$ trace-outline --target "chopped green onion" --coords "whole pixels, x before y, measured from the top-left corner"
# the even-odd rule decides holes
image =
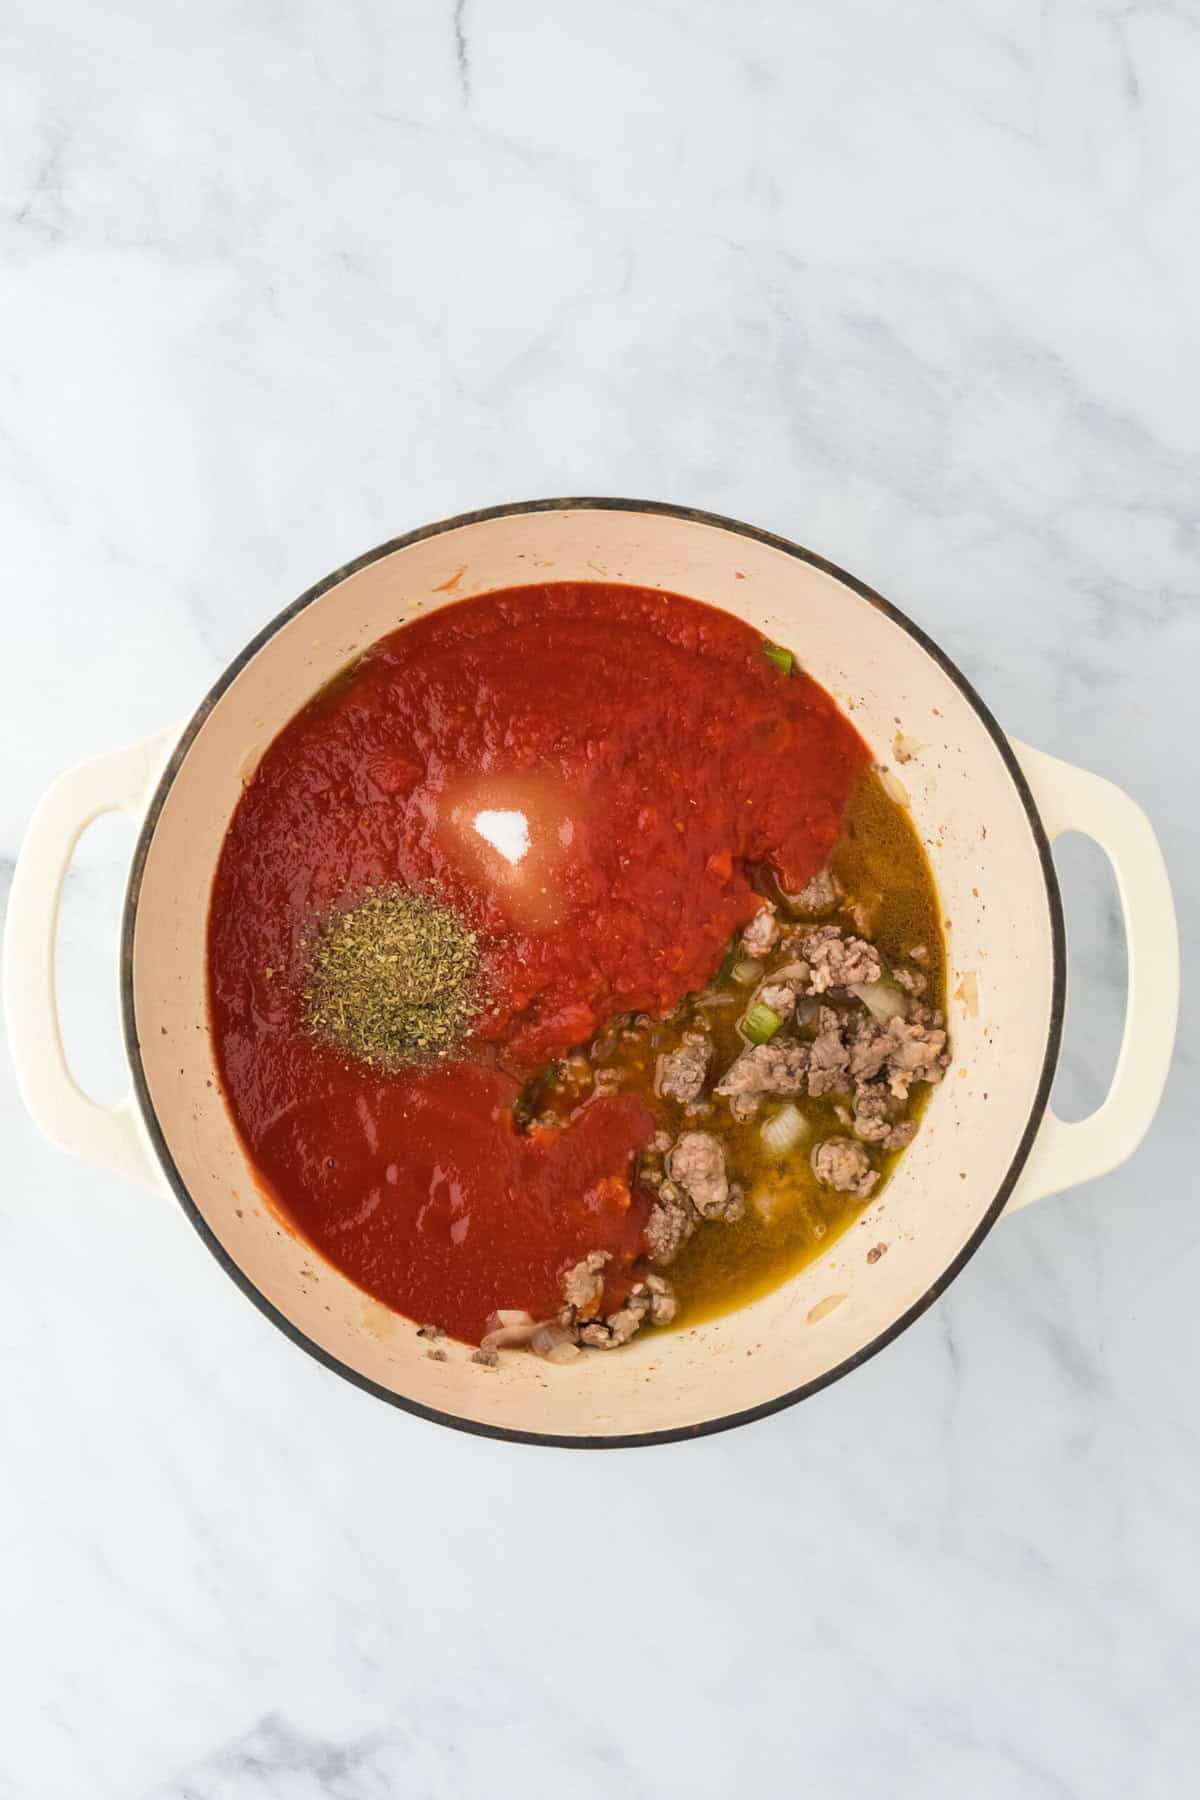
[[[735,939],[728,948],[716,975],[716,985],[723,985],[731,979],[735,967],[740,959],[740,949],[739,942]]]
[[[765,1044],[776,1034],[783,1022],[782,1017],[771,1008],[761,1003],[756,1003],[750,1007],[744,1016],[741,1025],[742,1034],[751,1043],[757,1045]]]
[[[794,659],[791,651],[764,639],[762,646],[762,651],[767,660],[785,675],[790,675]]]

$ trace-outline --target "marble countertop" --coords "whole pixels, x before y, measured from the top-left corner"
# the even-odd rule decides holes
[[[183,715],[261,622],[325,572],[386,537],[461,509],[545,493],[639,494],[728,512],[800,540],[887,593],[948,648],[1013,732],[1127,786],[1155,819],[1176,881],[1186,956],[1200,917],[1195,788],[1200,611],[1195,110],[1200,14],[1178,0],[803,5],[461,0],[157,8],[16,3],[4,21],[0,477],[5,563],[0,850],[7,876],[36,795],[61,767]],[[1177,1066],[1152,1137],[1121,1172],[1001,1225],[944,1300],[880,1358],[803,1406],[735,1434],[668,1448],[590,1457],[476,1441],[388,1410],[303,1357],[236,1292],[172,1206],[67,1162],[33,1132],[2,1064],[5,1179],[0,1218],[3,1800],[440,1800],[567,1791],[583,1800],[675,1794],[828,1800],[1175,1800],[1192,1786],[1200,1682],[1195,1117],[1198,1036],[1186,997]],[[61,954],[65,1030],[80,1076],[105,1098],[121,1091],[114,942],[130,829],[109,819],[88,834],[66,887]],[[1092,846],[1062,850],[1075,982],[1058,1105],[1081,1114],[1104,1092],[1123,1007],[1123,949],[1112,883]]]

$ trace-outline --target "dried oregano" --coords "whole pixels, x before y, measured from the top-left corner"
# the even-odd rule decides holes
[[[459,1045],[479,1007],[479,953],[478,937],[449,906],[394,885],[379,888],[326,923],[311,947],[303,996],[309,1028],[317,1035],[374,1068],[390,1071],[445,1056]]]

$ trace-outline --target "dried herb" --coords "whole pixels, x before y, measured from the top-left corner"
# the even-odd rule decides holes
[[[314,1033],[372,1067],[388,1071],[446,1056],[459,1044],[477,1011],[480,999],[478,938],[453,910],[425,896],[390,886],[379,888],[328,923],[314,945],[304,997],[308,1025]]]

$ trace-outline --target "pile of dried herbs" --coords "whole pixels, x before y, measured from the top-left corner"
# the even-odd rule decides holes
[[[311,954],[304,998],[308,1025],[314,1033],[373,1068],[390,1071],[445,1056],[459,1044],[479,1007],[479,948],[477,936],[450,908],[394,885],[376,889],[325,925]]]

